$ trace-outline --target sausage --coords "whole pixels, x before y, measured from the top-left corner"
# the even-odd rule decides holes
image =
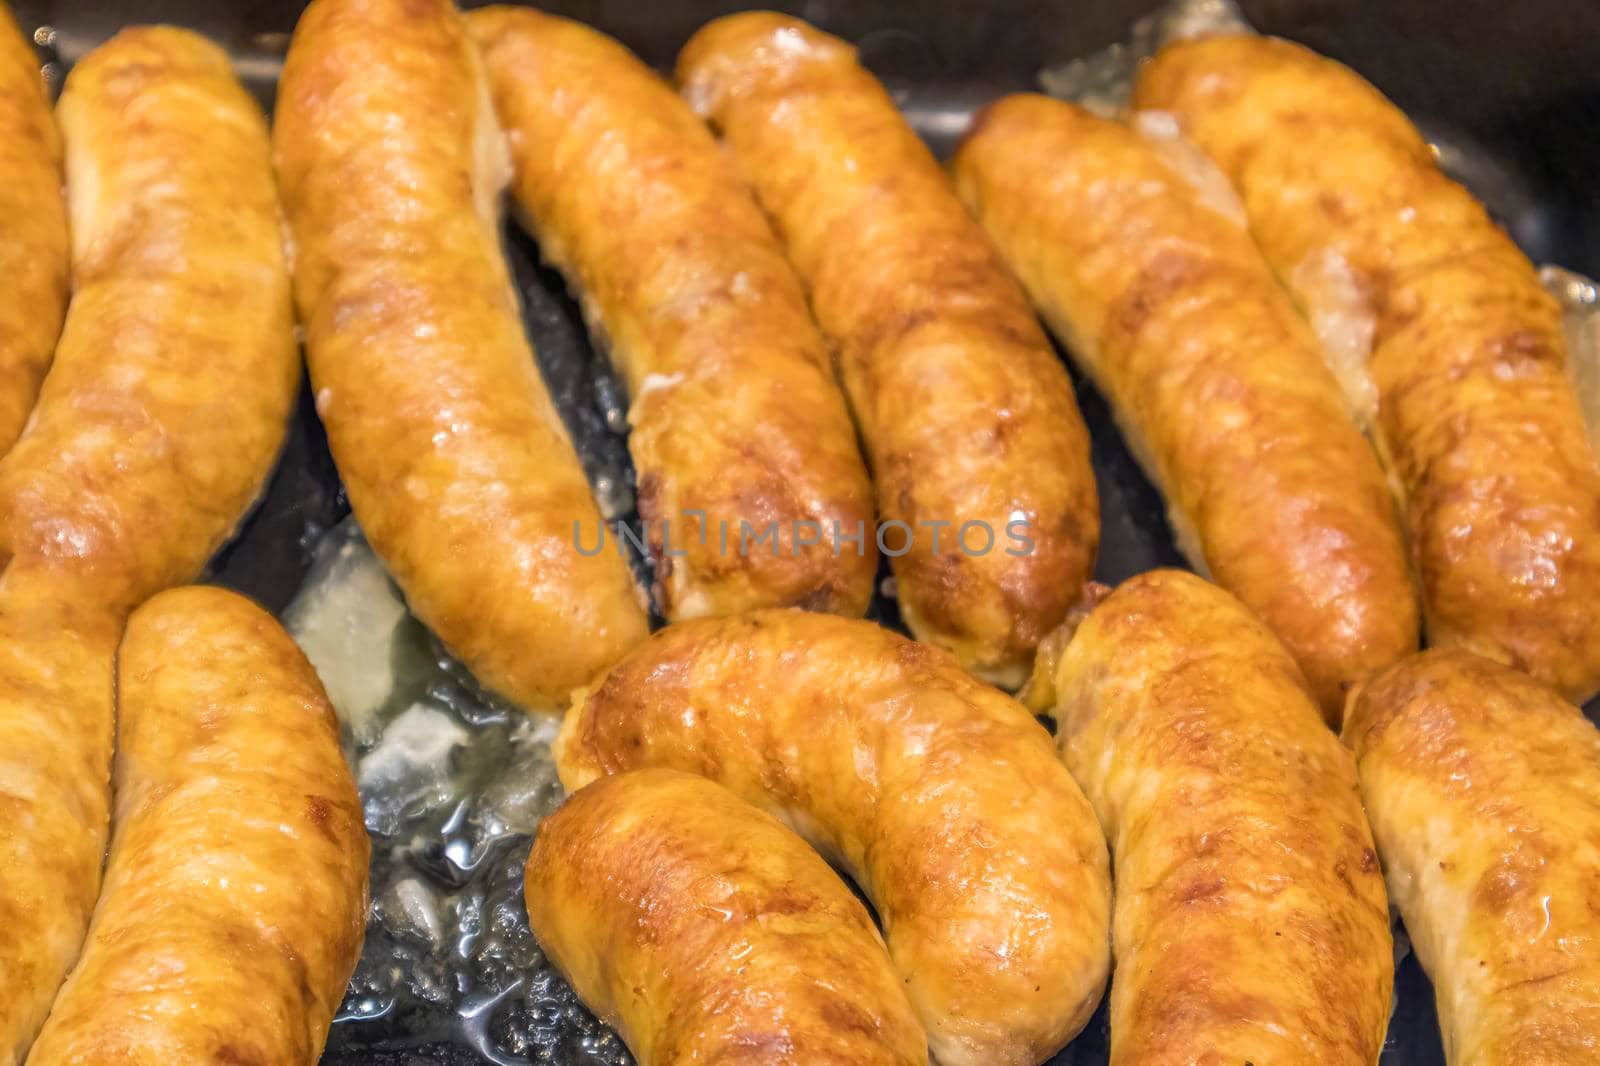
[[[1168,161],[1177,146],[1039,95],[1005,98],[984,111],[952,162],[959,192],[1007,257],[1044,317],[1113,405],[1125,436],[1166,498],[1187,556],[1257,613],[1295,655],[1326,715],[1337,725],[1346,686],[1417,648],[1419,613],[1394,505],[1376,457],[1352,419],[1312,332],[1277,282],[1227,201],[1192,185],[1193,171]]]
[[[581,532],[599,530],[602,517],[533,360],[500,248],[497,199],[510,168],[477,51],[450,0],[314,0],[297,24],[279,84],[273,142],[286,212],[297,250],[293,275],[317,406],[356,517],[415,612],[487,686],[529,709],[550,708],[646,633],[647,619],[624,559],[615,551],[579,552]]]
[[[1086,800],[1055,756],[1049,736],[1019,703],[968,675],[948,652],[903,638],[869,622],[774,609],[733,618],[679,623],[657,633],[576,697],[554,747],[561,781],[572,791],[605,774],[649,765],[702,773],[784,820],[850,874],[872,900],[885,928],[890,954],[925,1028],[933,1058],[944,1066],[1035,1064],[1049,1057],[1081,1029],[1102,995],[1108,964],[1109,881],[1105,845]]]
[[[1560,311],[1525,257],[1466,190],[1443,175],[1428,144],[1402,113],[1353,72],[1288,41],[1221,37],[1171,45],[1144,67],[1136,86],[1135,106],[1168,110],[1238,187],[1260,249],[1323,334],[1351,385],[1353,407],[1370,428],[1402,501],[1413,556],[1421,579],[1428,643],[1464,649],[1525,669],[1577,701],[1600,689],[1600,481],[1567,367]]]
[[[902,616],[918,638],[947,647],[980,676],[1012,689],[1025,680],[1038,641],[1064,618],[1092,569],[1100,531],[1087,435],[1066,373],[996,251],[956,198],[947,178],[848,45],[792,18],[758,12],[721,18],[696,33],[678,58],[677,77],[689,101],[718,130],[753,185],[808,289],[818,321],[835,346],[839,368],[875,477],[884,551],[891,555]]]
[[[58,349],[27,429],[0,466],[0,793],[0,1017],[0,1062],[13,1063],[26,1050],[79,947],[98,889],[105,846],[113,721],[113,661],[125,614],[156,591],[194,578],[258,493],[282,441],[300,373],[265,126],[260,110],[233,78],[223,51],[185,30],[127,29],[83,58],[69,77],[59,106],[73,234],[73,296]]]
[[[771,606],[795,606],[860,616],[871,598],[877,561],[871,490],[846,407],[798,280],[731,161],[674,91],[619,44],[579,23],[523,8],[495,7],[466,17],[481,48],[515,166],[514,192],[544,255],[580,294],[592,332],[603,339],[631,394],[629,446],[638,476],[640,513],[656,564],[658,602],[669,621]],[[750,543],[774,523],[778,533],[765,545]]]
[[[1433,982],[1447,1063],[1477,1066],[1593,1063],[1600,1039],[1600,735],[1575,707],[1524,674],[1455,648],[1414,655],[1370,680],[1353,694],[1343,737],[1355,752],[1362,792],[1392,894],[1419,960]]]
[[[19,31],[5,3],[0,2],[0,173],[6,176],[0,187],[0,275],[6,287],[0,310],[0,455],[16,441],[32,407],[58,337],[66,305],[68,287],[69,243],[65,205],[61,191],[63,181],[60,137],[51,111],[37,56]]]
[[[27,429],[0,464],[0,551],[12,570],[51,575],[93,601],[125,613],[162,589],[194,579],[259,494],[284,439],[300,373],[266,128],[260,109],[237,82],[221,49],[193,33],[165,27],[127,29],[78,62],[57,107],[64,140],[73,245],[73,294],[60,343]]]
[[[316,1063],[364,937],[369,847],[359,797],[340,748],[338,725],[315,672],[290,638],[266,612],[234,593],[191,586],[162,593],[133,614],[120,650],[114,828],[102,892],[81,958],[65,983],[28,1060],[32,1066],[96,1062],[156,1065],[177,1062]]]
[[[527,866],[525,892],[530,924],[544,951],[588,1006],[618,1031],[640,1066],[687,1062],[739,1064],[786,1062],[840,1066],[903,1066],[927,1063],[925,1040],[869,914],[825,862],[782,824],[702,777],[665,770],[640,770],[603,779],[580,790],[541,824]]]
[[[1041,654],[1039,671],[1048,672],[1061,755],[1092,801],[1111,844],[1117,892],[1113,920],[1115,970],[1110,1001],[1112,1066],[1208,1063],[1305,1064],[1375,1066],[1389,1019],[1393,956],[1384,884],[1357,790],[1354,760],[1322,722],[1288,651],[1237,599],[1192,574],[1162,569],[1128,580],[1091,612],[1053,663]]]

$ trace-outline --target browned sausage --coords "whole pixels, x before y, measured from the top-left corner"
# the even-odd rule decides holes
[[[1600,477],[1567,369],[1560,311],[1528,261],[1471,195],[1439,170],[1433,151],[1404,115],[1352,71],[1293,43],[1269,38],[1220,37],[1171,45],[1143,68],[1134,96],[1137,107],[1169,110],[1238,186],[1256,240],[1277,272],[1333,345],[1358,414],[1367,421],[1403,500],[1413,553],[1422,580],[1427,638],[1433,645],[1459,647],[1520,667],[1580,701],[1600,687]]]
[[[533,361],[499,244],[498,197],[510,169],[478,55],[451,0],[314,0],[297,25],[279,85],[273,140],[288,220],[296,243],[294,290],[306,332],[308,365],[333,455],[365,535],[407,596],[409,608],[461,657],[480,681],[529,709],[549,709],[646,633],[646,618],[623,557],[613,550],[581,554],[579,536],[594,538],[602,520],[583,472]]]
[[[638,475],[640,513],[656,564],[658,599],[668,620],[791,605],[860,616],[868,606],[877,564],[871,492],[850,419],[798,280],[731,161],[675,92],[619,44],[577,23],[524,8],[494,7],[467,16],[484,53],[499,116],[507,129],[516,173],[513,189],[542,251],[582,297],[591,328],[604,341],[632,396],[629,445]]]
[[[544,950],[589,1007],[619,1031],[640,1066],[686,1063],[747,1064],[790,1063],[823,1066],[909,1066],[928,1062],[924,1038],[870,916],[824,861],[779,822],[702,777],[665,770],[641,770],[606,778],[581,789],[539,826],[524,884],[530,923]]]
[[[818,321],[836,346],[840,370],[876,481],[884,549],[892,555],[902,616],[917,637],[947,647],[980,676],[1012,689],[1025,680],[1037,642],[1064,618],[1090,572],[1098,541],[1098,508],[1085,431],[1067,375],[998,254],[958,201],[946,176],[848,45],[790,17],[760,11],[719,19],[695,34],[678,59],[678,78],[688,99],[717,129],[747,175],[807,285]]]
[[[1557,694],[1517,671],[1458,650],[1435,650],[1414,656],[1375,677],[1353,696],[1344,734],[1356,753],[1361,787],[1390,888],[1419,960],[1433,982],[1447,1061],[1454,1066],[1569,1066],[1600,1061],[1600,732]]]
[[[369,850],[360,800],[341,751],[337,723],[314,670],[272,617],[242,597],[218,589],[191,587],[162,593],[133,614],[120,650],[114,826],[104,882],[82,957],[65,984],[28,1059],[30,1066],[100,1063],[153,1066],[181,1063],[251,1063],[314,1066],[360,950],[364,932]]]
[[[1109,883],[1105,845],[1088,803],[1055,755],[1049,736],[1018,702],[969,676],[950,654],[867,623],[787,609],[672,625],[639,646],[576,698],[557,742],[558,769],[568,789],[628,768],[658,766],[702,773],[788,822],[856,878],[883,920],[889,951],[927,1032],[932,1055],[944,1066],[1032,1066],[1049,1057],[1081,1029],[1101,997],[1108,964]]]
[[[1094,804],[1111,844],[1117,890],[1113,923],[1115,966],[1110,1005],[1111,1066],[1179,1066],[1253,1063],[1276,1066],[1375,1066],[1389,1020],[1393,957],[1384,887],[1357,791],[1354,761],[1322,721],[1288,652],[1239,601],[1194,575],[1167,570],[1143,574],[1122,585],[1090,613],[1053,664],[1041,653],[1039,665],[1063,758]]]
[[[1347,685],[1415,650],[1418,638],[1417,600],[1392,499],[1375,455],[1352,419],[1312,332],[1273,276],[1242,223],[1171,160],[1174,145],[1041,95],[1007,97],[985,110],[953,161],[959,191],[1008,258],[1049,323],[1112,402],[1124,433],[1165,496],[1186,554],[1259,615],[1296,656],[1327,716],[1337,725]]]

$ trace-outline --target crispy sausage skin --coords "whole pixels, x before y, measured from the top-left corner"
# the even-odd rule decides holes
[[[6,4],[0,0],[0,175],[0,233],[0,274],[6,289],[0,300],[0,455],[15,441],[26,421],[57,340],[65,310],[68,289],[69,243],[65,204],[62,195],[62,153],[60,139],[40,73],[40,61],[18,29]]]
[[[498,196],[509,168],[477,51],[450,0],[314,0],[298,23],[279,86],[273,140],[288,220],[295,242],[294,283],[319,410],[356,516],[416,613],[488,686],[530,709],[552,707],[646,633],[646,618],[624,560],[616,551],[580,554],[578,533],[594,537],[603,519],[533,360],[499,244]]]
[[[1336,724],[1348,685],[1417,648],[1418,609],[1394,506],[1376,457],[1352,419],[1311,330],[1279,285],[1242,224],[1210,202],[1185,169],[1167,162],[1175,146],[1043,96],[1020,95],[986,109],[953,161],[958,190],[1009,260],[1048,323],[1113,403],[1120,423],[1153,480],[1163,489],[1187,553],[1263,619],[1295,655],[1327,716]]]
[[[1349,753],[1325,727],[1287,650],[1239,601],[1196,576],[1171,570],[1146,573],[1123,584],[1088,615],[1054,663],[1040,656],[1062,756],[1090,797],[1111,844],[1117,890],[1113,922],[1115,969],[1111,995],[1112,1066],[1236,1063],[1374,1066],[1388,1023],[1393,961],[1385,892]]]
[[[272,617],[242,597],[219,589],[191,587],[164,592],[133,613],[120,650],[114,828],[103,887],[81,959],[60,992],[28,1061],[35,1066],[99,1062],[160,1065],[178,1062],[316,1063],[364,935],[369,848],[358,794],[340,749],[338,726],[315,672]]]
[[[1453,1066],[1538,1066],[1595,1062],[1600,1042],[1600,732],[1557,694],[1517,671],[1459,650],[1434,650],[1409,658],[1370,680],[1353,694],[1343,736],[1356,754],[1360,784],[1389,885],[1419,959],[1433,982],[1447,1060]]]
[[[556,744],[562,783],[574,790],[603,775],[646,765],[702,773],[783,819],[848,871],[878,908],[892,957],[928,1033],[933,1057],[944,1066],[1038,1064],[1078,1032],[1099,1000],[1108,966],[1109,885],[1105,845],[1088,803],[1054,754],[1049,736],[1017,702],[969,676],[948,653],[866,623],[787,609],[670,626],[637,648],[575,699]]]
[[[886,527],[882,544],[893,558],[902,614],[917,637],[953,650],[970,670],[1012,689],[1025,680],[1037,642],[1064,618],[1091,569],[1098,541],[1098,506],[1084,428],[1067,375],[998,254],[955,197],[946,176],[848,45],[786,16],[758,12],[721,18],[699,31],[679,57],[677,76],[687,97],[720,133],[749,178],[807,285],[818,321],[835,344],[839,367],[875,477],[881,519],[910,527]]]
[[[658,600],[669,620],[787,605],[860,616],[870,600],[877,559],[871,491],[849,415],[798,280],[734,166],[699,120],[669,86],[616,42],[576,22],[524,8],[498,7],[471,13],[467,21],[480,45],[515,166],[514,192],[543,253],[581,295],[592,332],[603,338],[632,395],[629,444],[638,474],[640,512],[656,558]],[[777,522],[776,549],[740,551],[741,521],[757,532]],[[835,533],[857,538],[835,551]]]
[[[257,494],[280,445],[299,372],[265,123],[259,109],[232,77],[223,51],[190,33],[171,29],[129,29],[82,58],[69,78],[59,107],[74,235],[74,292],[60,344],[27,431],[0,465],[0,554],[7,560],[0,587],[0,870],[0,1063],[22,1055],[79,948],[99,886],[106,836],[113,723],[113,660],[126,612],[164,587],[193,579]]]
[[[754,1066],[778,1061],[833,1066],[906,1066],[928,1062],[924,1037],[869,914],[822,858],[779,822],[701,776],[648,768],[606,778],[580,790],[540,825],[527,868],[525,891],[530,923],[546,954],[595,1013],[618,1031],[640,1065],[695,1062]]]
[[[1168,110],[1238,186],[1258,244],[1346,367],[1355,407],[1369,426],[1402,497],[1414,558],[1422,580],[1427,638],[1432,645],[1463,648],[1527,670],[1577,701],[1589,697],[1600,683],[1600,476],[1568,374],[1559,307],[1543,289],[1529,262],[1468,192],[1441,173],[1430,147],[1403,115],[1355,73],[1288,41],[1221,37],[1171,45],[1142,69],[1134,97],[1137,107]]]

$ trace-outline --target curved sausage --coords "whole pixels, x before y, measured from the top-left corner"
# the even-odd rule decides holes
[[[640,1066],[671,1063],[801,1063],[825,1066],[906,1066],[928,1062],[924,1038],[868,912],[822,859],[780,823],[702,777],[665,770],[642,770],[606,778],[578,791],[541,824],[527,867],[525,891],[530,923],[546,954],[597,1016],[617,1029]]]
[[[754,186],[809,290],[816,317],[836,348],[841,375],[862,435],[876,484],[884,550],[892,555],[902,616],[917,637],[948,648],[980,676],[1013,689],[1025,679],[1038,641],[1065,617],[1092,568],[1100,532],[1087,435],[1065,371],[993,246],[961,206],[941,169],[849,46],[792,18],[759,12],[721,18],[695,34],[678,59],[678,78],[687,97],[720,133]]]
[[[1049,1057],[1081,1029],[1102,994],[1108,962],[1109,886],[1105,845],[1088,804],[1055,755],[1048,735],[1017,702],[969,676],[948,653],[864,622],[776,609],[726,620],[679,623],[656,634],[575,698],[556,745],[558,771],[569,790],[630,767],[659,766],[702,773],[788,822],[851,874],[877,907],[893,960],[927,1032],[933,1057],[944,1066],[1034,1064]]]
[[[1354,760],[1322,722],[1285,647],[1232,596],[1192,575],[1171,570],[1146,573],[1123,584],[1088,615],[1054,664],[1045,663],[1063,759],[1092,801],[1111,844],[1116,886],[1110,1014],[1112,1066],[1237,1063],[1375,1066],[1388,1025],[1393,956],[1384,886],[1357,791]]]
[[[1466,190],[1442,174],[1430,147],[1405,116],[1353,72],[1288,41],[1221,37],[1171,45],[1143,68],[1134,96],[1137,107],[1169,110],[1239,188],[1257,243],[1324,335],[1399,491],[1421,580],[1428,643],[1465,649],[1523,668],[1578,701],[1600,690],[1600,477],[1568,372],[1560,311],[1523,255]]]
[[[296,243],[294,286],[306,334],[308,364],[331,449],[362,528],[418,616],[491,688],[532,710],[551,707],[644,635],[647,621],[624,558],[612,550],[580,554],[579,536],[599,529],[602,517],[533,360],[499,244],[498,195],[509,169],[478,54],[450,0],[315,0],[298,22],[279,85],[273,140],[288,220]]]
[[[672,89],[616,42],[578,23],[525,8],[498,7],[471,13],[467,21],[480,45],[515,165],[514,192],[544,254],[582,297],[592,331],[604,339],[632,397],[629,445],[638,475],[640,513],[656,562],[659,601],[669,621],[782,605],[860,616],[871,598],[877,561],[871,492],[850,418],[798,280],[731,161]],[[772,523],[779,531],[771,543],[749,546]]]
[[[1299,661],[1325,713],[1337,725],[1346,686],[1417,648],[1417,604],[1394,507],[1376,457],[1351,418],[1312,332],[1276,281],[1242,224],[1192,184],[1190,173],[1169,162],[1171,146],[1062,102],[1024,94],[986,108],[953,161],[958,190],[1012,264],[1047,321],[1114,405],[1119,422],[1152,479],[1163,489],[1189,557],[1264,619]]]
[[[1459,650],[1434,650],[1412,657],[1373,678],[1353,695],[1343,735],[1356,754],[1360,784],[1390,888],[1418,958],[1434,984],[1447,1061],[1455,1066],[1527,1066],[1594,1062],[1600,1045],[1600,732],[1557,694],[1517,671]]]
[[[98,890],[105,845],[113,721],[113,660],[125,613],[164,587],[193,579],[255,498],[280,446],[300,373],[264,121],[259,109],[232,77],[224,52],[195,35],[175,29],[130,29],[83,57],[69,78],[59,106],[74,236],[74,293],[60,343],[29,428],[0,465],[0,547],[8,561],[0,578],[0,870],[0,1062],[12,1062],[29,1044],[79,946]]]
[[[114,828],[103,887],[81,958],[60,992],[28,1061],[33,1066],[97,1062],[158,1065],[178,1062],[315,1064],[358,955],[364,934],[369,848],[359,797],[341,751],[337,721],[311,666],[281,627],[254,603],[219,589],[192,587],[162,593],[133,614],[120,650]]]
[[[6,4],[0,2],[0,174],[6,175],[0,186],[0,278],[5,279],[5,293],[0,302],[0,454],[14,442],[24,426],[59,335],[67,299],[69,251],[60,139],[41,74],[38,57],[19,31]]]

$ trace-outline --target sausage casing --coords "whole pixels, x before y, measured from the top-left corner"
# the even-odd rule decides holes
[[[1089,795],[1110,840],[1117,888],[1113,924],[1115,966],[1110,1009],[1112,1066],[1238,1063],[1374,1066],[1388,1023],[1393,961],[1385,890],[1357,791],[1354,761],[1320,719],[1289,653],[1241,603],[1196,576],[1177,571],[1154,571],[1127,581],[1090,613],[1052,666],[1042,654],[1040,669],[1051,671],[1061,756]]]
[[[499,7],[471,13],[467,20],[480,44],[515,166],[514,192],[542,250],[581,295],[591,330],[603,337],[632,397],[629,444],[638,476],[640,513],[656,564],[658,600],[668,620],[787,605],[860,616],[870,600],[877,561],[871,492],[849,415],[798,280],[744,183],[705,127],[669,86],[616,42],[578,23],[525,8]],[[775,522],[776,539],[751,549],[748,543]]]
[[[555,748],[562,782],[571,790],[607,774],[647,765],[702,773],[784,820],[850,872],[876,905],[896,967],[927,1031],[933,1057],[945,1066],[1041,1063],[1078,1032],[1101,997],[1108,963],[1109,885],[1105,845],[1089,805],[1055,755],[1049,736],[1017,702],[968,675],[948,653],[864,622],[790,610],[772,610],[733,618],[682,623],[661,630],[576,697]]]
[[[98,891],[106,838],[113,723],[113,662],[126,611],[167,585],[192,580],[253,500],[280,446],[299,373],[265,124],[259,109],[232,77],[224,52],[194,35],[175,29],[129,29],[81,59],[68,79],[59,108],[72,217],[74,293],[60,344],[28,429],[0,464],[0,650],[0,920],[0,1062],[12,1062],[26,1050],[78,949]]]
[[[1134,94],[1137,107],[1168,110],[1237,185],[1259,246],[1326,338],[1402,497],[1414,559],[1421,578],[1428,643],[1462,648],[1520,667],[1581,701],[1600,684],[1600,475],[1568,373],[1560,311],[1525,257],[1466,190],[1443,175],[1428,144],[1402,113],[1352,71],[1290,42],[1261,38],[1219,37],[1171,45],[1143,68]]]
[[[1419,960],[1433,982],[1447,1062],[1464,1066],[1529,1066],[1594,1062],[1600,1048],[1600,734],[1575,707],[1520,672],[1459,650],[1432,650],[1405,660],[1375,677],[1353,694],[1344,734],[1356,755],[1362,793],[1390,887]]]
[[[217,589],[192,586],[160,594],[133,614],[120,649],[114,825],[103,888],[81,959],[63,987],[28,1061],[36,1066],[99,1061],[160,1066],[177,1062],[315,1064],[361,947],[364,932],[369,850],[360,801],[340,748],[338,725],[314,671],[290,638],[268,614],[242,597]]]
[[[499,244],[498,196],[509,168],[477,52],[450,0],[315,0],[299,20],[279,85],[273,140],[288,220],[296,243],[295,291],[306,333],[308,364],[331,449],[363,531],[401,587],[413,612],[465,661],[480,681],[526,707],[550,707],[646,633],[646,619],[625,561],[616,551],[580,554],[578,533],[598,531],[602,517],[533,360]]]
[[[539,826],[524,884],[530,923],[543,949],[594,1013],[618,1030],[640,1066],[688,1062],[747,1064],[786,1062],[840,1066],[907,1066],[928,1061],[923,1035],[869,914],[822,858],[780,823],[704,778],[668,770],[641,770],[605,778],[578,791]]]
[[[6,4],[0,1],[0,174],[6,175],[0,186],[0,275],[7,289],[0,301],[0,454],[14,442],[26,421],[57,340],[65,310],[68,286],[69,244],[65,204],[61,192],[63,179],[60,137],[50,107],[37,56],[17,28]]]
[[[809,291],[818,322],[835,343],[839,367],[875,478],[885,551],[891,554],[902,614],[917,637],[952,649],[969,669],[1010,688],[1025,680],[1037,642],[1064,618],[1092,567],[1098,540],[1098,506],[1086,435],[1066,373],[999,255],[956,198],[944,173],[848,45],[786,16],[757,12],[723,18],[700,30],[678,58],[678,78],[688,99],[719,130],[773,221]]]
[[[1047,321],[1113,403],[1124,432],[1167,498],[1186,551],[1222,585],[1260,615],[1297,658],[1326,714],[1337,723],[1347,685],[1416,649],[1417,604],[1394,506],[1376,457],[1352,419],[1312,332],[1277,282],[1241,223],[1210,204],[1152,139],[1066,103],[1024,94],[1002,100],[986,109],[953,161],[958,190],[1012,264]]]

